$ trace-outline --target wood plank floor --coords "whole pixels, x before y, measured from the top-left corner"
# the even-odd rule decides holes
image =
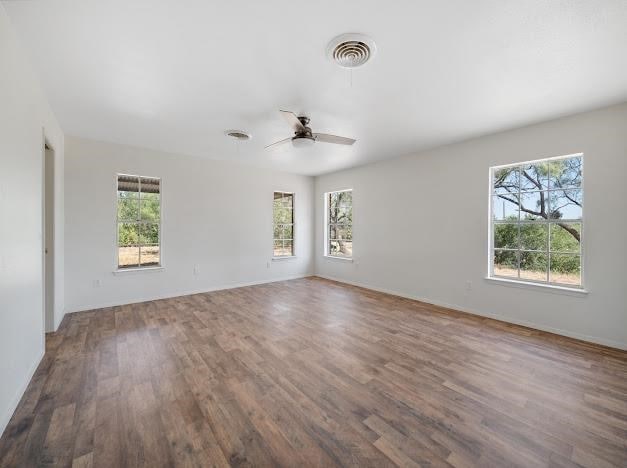
[[[48,465],[85,467],[164,466],[501,466],[604,467],[627,466],[627,353],[316,278],[303,279],[136,304],[67,315],[58,333],[48,337],[46,354],[0,442],[0,466],[20,467]]]

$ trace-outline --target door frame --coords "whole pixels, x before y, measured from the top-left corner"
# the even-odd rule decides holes
[[[42,191],[41,195],[42,203],[42,231],[41,239],[42,245],[41,249],[42,261],[42,323],[43,335],[42,339],[45,347],[45,334],[54,331],[55,321],[55,265],[56,261],[55,254],[55,241],[56,222],[55,215],[56,201],[54,198],[55,194],[56,164],[56,151],[54,147],[46,136],[44,129],[42,137],[42,163],[41,167],[42,175]],[[46,215],[48,210],[47,205],[49,193],[53,196],[52,204],[49,208],[48,217]],[[47,261],[46,244],[52,251],[52,257],[50,261]],[[49,304],[48,300],[48,295],[53,295]],[[48,222],[52,222],[52,227],[48,229]],[[52,171],[49,177],[48,170]],[[48,239],[50,233],[52,239]]]

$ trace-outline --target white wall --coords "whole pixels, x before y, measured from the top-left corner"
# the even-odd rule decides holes
[[[627,155],[627,104],[609,108],[480,138],[405,157],[318,177],[316,181],[316,273],[321,275],[500,319],[627,349]],[[585,285],[589,292],[588,296],[559,294],[539,288],[509,287],[484,279],[487,273],[488,207],[488,171],[491,166],[580,152],[584,152]],[[345,188],[354,188],[354,263],[323,258],[323,192]],[[472,290],[466,291],[466,281],[472,281]]]
[[[157,152],[151,150],[67,137],[65,161],[66,199],[66,311],[75,311],[268,281],[305,276],[313,273],[313,178],[270,171],[236,164]],[[162,240],[163,270],[156,272],[141,271],[115,274],[116,204],[116,173],[134,174],[159,177],[162,181]],[[296,259],[272,261],[272,203],[274,190],[295,192],[295,236]],[[198,263],[200,273],[194,276],[194,267]]]
[[[55,150],[56,190],[55,214],[57,219],[55,272],[57,276],[55,295],[55,324],[61,323],[63,310],[63,134],[30,67],[2,5],[0,5],[0,277],[0,434],[3,431],[44,352],[42,233],[43,142],[44,135]]]

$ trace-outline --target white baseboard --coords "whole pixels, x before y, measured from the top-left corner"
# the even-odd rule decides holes
[[[13,399],[8,407],[5,411],[5,413],[0,416],[0,437],[2,436],[21,399],[24,394],[45,354],[45,346],[44,348],[29,370],[25,378],[21,383],[17,390]]]
[[[627,350],[627,343],[579,333],[514,318],[498,314],[487,313],[452,304],[445,303],[440,301],[422,297],[384,288],[381,288],[362,283],[319,274],[314,275],[318,277],[363,288],[396,296],[430,304],[471,314],[501,321],[530,328],[580,340],[623,350]]]
[[[157,300],[211,292],[215,291],[233,289],[242,287],[259,285],[314,276],[312,272],[307,274],[303,274],[277,278],[261,280],[249,282],[231,283],[232,284],[214,286],[159,295],[153,295],[149,297],[140,297],[129,300],[122,300],[103,303],[83,305],[78,306],[67,309],[65,313],[71,313],[105,308],[110,307],[132,304]]]

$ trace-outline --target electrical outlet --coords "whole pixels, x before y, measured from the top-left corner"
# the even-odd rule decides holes
[[[470,281],[466,281],[466,283],[465,287],[466,291],[471,291],[472,289],[472,282]]]
[[[196,276],[200,274],[200,266],[199,264],[195,264],[193,270],[194,275],[196,275]]]
[[[93,282],[93,287],[95,288],[99,288],[101,285],[101,280],[99,279],[94,279]]]

